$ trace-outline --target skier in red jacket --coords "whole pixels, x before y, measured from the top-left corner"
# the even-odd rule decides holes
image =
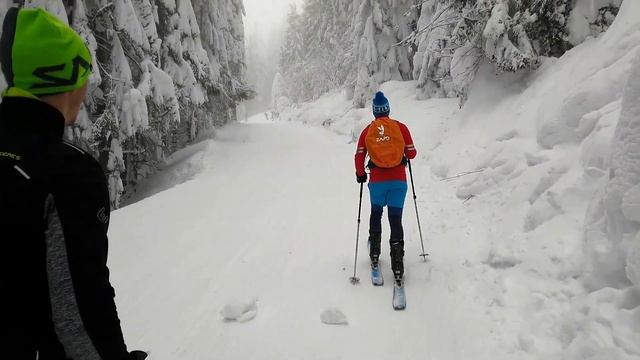
[[[405,167],[408,159],[414,159],[417,153],[407,126],[398,121],[389,118],[390,110],[389,102],[382,92],[378,92],[373,101],[373,114],[376,119],[361,132],[355,157],[355,163],[357,183],[365,183],[367,179],[367,174],[365,170],[365,160],[368,153],[370,158],[367,166],[370,170],[370,180],[368,186],[370,194],[371,206],[369,246],[372,268],[377,269],[381,250],[381,241],[383,208],[387,206],[391,232],[390,237],[390,251],[392,268],[397,286],[402,285],[404,272],[403,258],[404,254],[404,236],[402,224],[402,213],[408,188]]]

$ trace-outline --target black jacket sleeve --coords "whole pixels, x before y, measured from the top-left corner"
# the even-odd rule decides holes
[[[67,249],[68,261],[79,311],[86,331],[102,359],[107,360],[122,360],[129,359],[114,300],[115,294],[109,280],[109,270],[107,266],[108,244],[107,232],[109,220],[110,204],[106,179],[98,162],[89,155],[69,147],[63,150],[62,162],[59,166],[53,179],[55,184],[53,193],[63,230]]]

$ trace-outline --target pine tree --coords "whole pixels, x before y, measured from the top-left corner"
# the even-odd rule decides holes
[[[162,44],[160,51],[160,59],[161,69],[169,75],[173,80],[180,107],[180,116],[182,120],[178,125],[177,130],[169,134],[168,145],[171,152],[180,149],[195,139],[198,127],[196,114],[196,109],[207,101],[205,90],[196,77],[198,75],[206,79],[207,69],[206,63],[202,65],[202,48],[198,46],[199,30],[195,22],[193,8],[188,0],[176,0],[175,2],[169,1],[157,2],[157,8],[159,23],[157,28]],[[196,54],[190,55],[186,50],[196,51]]]
[[[242,1],[234,0],[193,0],[196,17],[201,29],[202,39],[202,45],[207,54],[212,67],[211,71],[216,83],[213,87],[206,88],[209,99],[205,108],[198,110],[199,117],[207,118],[206,127],[220,126],[236,119],[236,106],[240,101],[244,101],[254,97],[256,92],[246,84],[246,71],[244,37],[244,26],[243,22],[244,8]]]
[[[285,84],[282,75],[279,73],[277,73],[274,78],[271,92],[272,94],[272,102],[270,107],[272,116],[274,117],[278,117],[282,111],[291,105],[291,101],[286,95],[285,88]]]
[[[449,97],[456,97],[450,72],[453,55],[455,50],[452,39],[452,34],[456,24],[459,20],[457,9],[453,1],[428,0],[421,5],[421,14],[417,25],[416,32],[405,41],[417,44],[417,50],[414,57],[414,70],[413,75],[417,82],[417,92],[418,98]]]
[[[417,81],[418,97],[459,96],[463,102],[480,63],[485,59],[493,63],[498,71],[517,71],[521,69],[535,68],[539,63],[540,56],[560,56],[577,43],[569,30],[571,18],[588,17],[580,21],[589,20],[592,34],[596,35],[608,26],[617,12],[620,2],[616,0],[595,12],[586,0],[496,0],[488,1],[466,0],[425,0],[422,4],[422,13],[415,33],[405,39],[405,43],[418,44],[418,50],[414,59],[416,69],[413,74]],[[603,28],[598,27],[599,21],[603,21]]]
[[[18,5],[45,8],[73,26],[84,39],[94,57],[93,71],[88,87],[88,97],[75,124],[66,129],[65,138],[94,153],[104,167],[109,183],[112,207],[120,205],[122,195],[144,177],[149,175],[166,156],[209,133],[212,126],[224,124],[235,119],[235,110],[238,102],[255,94],[246,85],[242,1],[236,0],[14,0]],[[198,6],[198,16],[212,14],[204,43],[193,6]],[[4,1],[0,6],[0,15],[4,15],[9,4]],[[0,87],[5,87],[0,78]]]
[[[249,31],[246,43],[247,82],[254,85],[256,88],[257,96],[246,103],[249,114],[264,110],[270,107],[273,101],[272,91],[274,79],[278,72],[278,68],[280,52],[284,38],[284,23],[281,26],[272,28],[270,32],[266,33],[256,28]]]
[[[413,65],[408,46],[399,46],[401,41],[411,35],[418,18],[417,5],[419,1],[415,0],[363,0],[360,4],[353,22],[353,35],[355,72],[356,76],[353,102],[356,107],[364,107],[383,82],[391,80],[412,80]]]
[[[349,54],[350,48],[349,30],[350,26],[350,14],[352,6],[352,2],[341,0],[310,0],[305,3],[303,21],[303,37],[308,49],[305,61],[307,72],[311,75],[309,82],[312,89],[307,96],[311,99],[315,99],[328,91],[341,87],[346,81],[348,75],[352,68]]]
[[[526,26],[526,30],[530,37],[534,43],[534,47],[538,53],[550,56],[558,57],[564,54],[571,46],[566,39],[568,34],[567,27],[567,20],[572,8],[572,0],[534,0],[529,7],[530,14],[536,15],[537,19]]]
[[[285,33],[285,37],[280,58],[280,71],[284,79],[288,97],[296,102],[309,101],[309,97],[306,95],[310,88],[308,77],[308,73],[305,69],[306,51],[303,35],[303,27],[304,25],[302,15],[299,14],[296,6],[292,4],[289,9],[286,19],[288,27]]]

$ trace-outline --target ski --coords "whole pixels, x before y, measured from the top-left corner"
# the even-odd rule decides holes
[[[371,276],[372,284],[375,286],[382,286],[384,285],[384,281],[382,273],[379,264],[374,265],[373,263],[371,266]]]
[[[404,284],[402,284],[394,283],[393,300],[393,306],[394,310],[404,310],[406,307],[406,296],[405,291]]]

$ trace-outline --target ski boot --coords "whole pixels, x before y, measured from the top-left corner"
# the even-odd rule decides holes
[[[391,267],[394,274],[394,279],[397,286],[403,286],[404,264],[403,265],[404,249],[404,240],[391,239],[390,242]]]
[[[381,233],[372,233],[369,237],[369,248],[371,264],[371,272],[372,284],[375,286],[383,286],[384,282],[380,268],[379,263],[379,258],[381,250]]]
[[[369,254],[372,266],[375,265],[377,266],[379,261],[379,257],[381,252],[381,234],[379,233],[372,233],[369,237]]]
[[[404,310],[406,307],[406,297],[403,278],[404,272],[403,255],[404,257],[404,241],[393,239],[390,241],[392,269],[394,274],[393,309],[396,310]]]

